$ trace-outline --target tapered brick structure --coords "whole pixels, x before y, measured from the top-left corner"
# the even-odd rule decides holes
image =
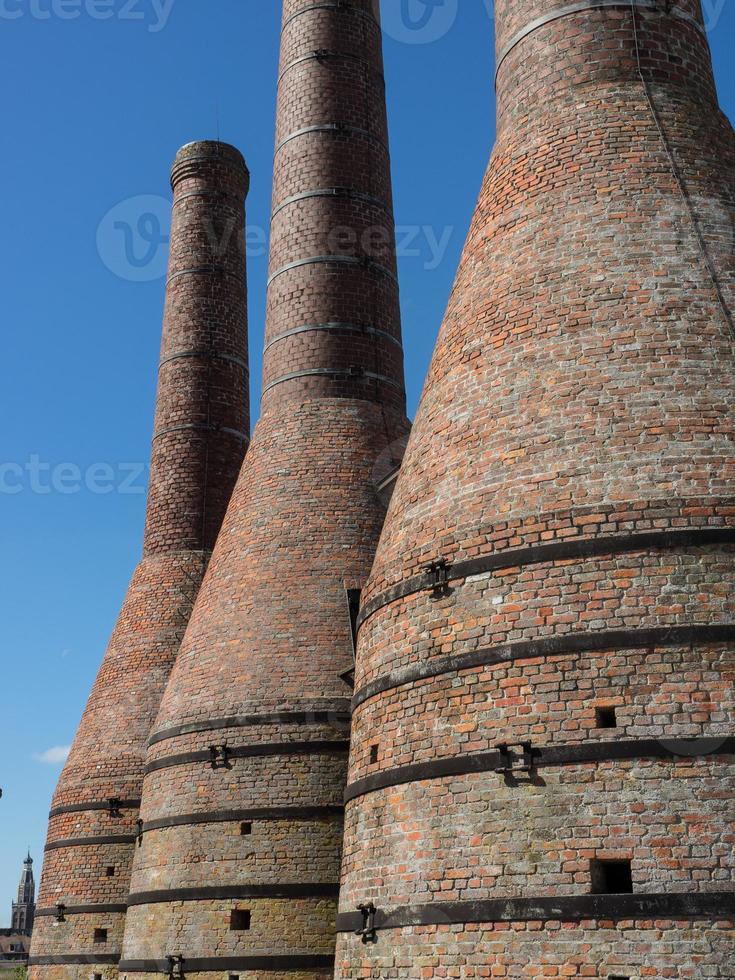
[[[731,318],[735,293],[735,136],[718,107],[699,3],[496,0],[498,137],[361,610],[336,972],[338,978],[540,977],[735,978],[735,876],[733,804],[735,793],[735,499],[735,350]]]
[[[239,151],[220,143],[198,142],[182,148],[171,172],[174,197],[170,258],[143,559],[134,574],[123,608],[53,800],[31,955],[33,980],[66,980],[117,975],[133,855],[137,844],[146,742],[243,459],[248,440],[247,325],[244,244],[244,200],[250,178]]]
[[[315,4],[309,0],[287,0],[284,6],[262,414],[151,738],[143,798],[143,843],[136,856],[121,968],[129,977],[165,973],[188,976],[326,980],[332,976],[349,724],[349,690],[342,676],[354,662],[349,598],[369,572],[385,514],[380,489],[399,463],[406,432],[398,296],[380,33],[371,1]]]

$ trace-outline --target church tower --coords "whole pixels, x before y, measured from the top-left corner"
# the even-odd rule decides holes
[[[12,913],[11,930],[16,933],[30,935],[33,927],[35,912],[35,883],[33,871],[33,861],[29,852],[25,860],[18,888],[17,902],[12,903]]]

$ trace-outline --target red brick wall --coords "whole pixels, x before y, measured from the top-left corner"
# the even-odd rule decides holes
[[[735,137],[717,104],[698,2],[635,13],[642,66],[654,112],[639,74],[630,8],[586,9],[546,21],[519,40],[525,26],[565,6],[552,0],[497,1],[499,134],[364,599],[359,645],[343,868],[337,977],[650,976],[732,978],[734,876],[731,802],[735,788],[731,737],[735,718],[733,605],[735,524],[732,306],[735,299]],[[591,860],[630,860],[636,905],[613,895],[593,904]],[[504,776],[496,746],[524,740],[538,750],[535,772]],[[373,900],[383,918],[374,944],[351,935],[356,905]],[[423,568],[442,558],[449,563],[447,590],[433,592]],[[596,709],[616,707],[617,728],[599,729]],[[401,926],[422,905],[437,925]],[[688,916],[663,910],[692,898]],[[447,902],[501,903],[457,910]],[[555,912],[540,913],[541,900],[562,902]],[[473,560],[469,573],[451,566]]]
[[[117,971],[98,957],[119,958],[125,913],[109,908],[126,904],[142,786],[146,742],[246,449],[248,432],[246,291],[243,226],[248,173],[239,151],[220,143],[193,143],[179,151],[172,172],[174,203],[170,258],[143,559],[136,570],[71,751],[54,796],[31,955],[41,961],[31,969],[35,980],[60,980],[102,971],[107,978]],[[123,801],[120,812],[107,812],[105,803],[114,796]],[[65,922],[56,922],[54,911],[58,902],[68,906]],[[109,930],[105,944],[92,941],[96,927]],[[71,963],[47,962],[65,956]]]
[[[349,690],[339,675],[353,664],[346,587],[359,586],[367,576],[385,514],[378,484],[399,461],[407,429],[379,27],[368,2],[316,6],[307,0],[287,0],[284,9],[265,356],[262,413],[154,729],[141,808],[147,829],[133,869],[133,898],[124,941],[123,969],[135,976],[170,955],[209,961],[204,977],[273,975],[325,980],[331,976],[342,829],[342,795],[346,778]],[[229,912],[244,907],[251,911],[251,930],[230,931]],[[212,768],[208,748],[226,743],[232,755],[226,767]],[[241,813],[253,813],[251,835],[239,835]],[[257,970],[251,963],[256,956],[271,957]],[[175,890],[190,889],[184,901]]]

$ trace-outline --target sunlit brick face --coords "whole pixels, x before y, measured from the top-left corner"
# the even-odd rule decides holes
[[[338,934],[336,978],[550,977],[732,977],[735,879],[732,839],[735,625],[735,349],[732,314],[735,297],[735,136],[718,107],[700,5],[496,0],[498,135],[372,572],[362,596]]]

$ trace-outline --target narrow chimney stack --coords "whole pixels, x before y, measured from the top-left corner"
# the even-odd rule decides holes
[[[337,949],[336,978],[480,976],[568,977],[731,976],[735,904],[732,867],[722,862],[732,835],[735,612],[735,351],[732,318],[735,295],[735,135],[718,107],[700,2],[496,0],[498,135],[372,572],[362,597]]]
[[[120,955],[132,860],[139,836],[139,811],[146,743],[247,446],[249,426],[244,235],[244,206],[249,174],[238,150],[215,142],[197,142],[180,150],[172,172],[174,196],[170,257],[143,558],[136,571],[53,800],[30,959],[32,980],[89,980],[93,973],[114,979]]]
[[[350,701],[344,678],[353,666],[351,603],[369,571],[385,513],[379,489],[400,461],[407,432],[380,30],[371,1],[315,4],[309,0],[284,2],[262,413],[151,738],[143,796],[143,842],[136,854],[121,968],[130,979],[173,969],[219,977],[229,974],[323,980],[332,978]]]

